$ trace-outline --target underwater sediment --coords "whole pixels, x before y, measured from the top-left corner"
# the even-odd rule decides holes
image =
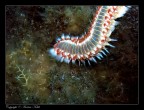
[[[113,49],[109,48],[110,53],[103,60],[99,60],[97,64],[92,63],[91,66],[81,66],[69,64],[61,63],[50,57],[47,51],[48,49],[52,48],[55,43],[55,39],[63,33],[70,34],[73,36],[78,36],[82,33],[88,30],[89,25],[97,6],[6,6],[6,74],[6,94],[5,99],[7,104],[137,104],[138,102],[138,23],[138,19],[139,6],[132,6],[130,10],[121,18],[119,18],[120,24],[116,27],[111,36],[119,41],[113,43],[117,47]]]

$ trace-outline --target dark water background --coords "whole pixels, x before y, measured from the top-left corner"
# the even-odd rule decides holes
[[[138,102],[138,21],[138,17],[139,10],[138,6],[132,6],[130,10],[126,13],[124,17],[117,19],[121,22],[116,28],[112,34],[110,38],[115,38],[119,41],[110,43],[117,47],[115,48],[107,48],[111,52],[106,57],[91,66],[81,66],[57,62],[57,61],[48,55],[47,50],[52,47],[55,43],[55,39],[63,33],[68,34],[75,36],[79,36],[87,30],[94,13],[97,6],[6,6],[6,74],[6,94],[5,99],[7,104],[137,104]]]

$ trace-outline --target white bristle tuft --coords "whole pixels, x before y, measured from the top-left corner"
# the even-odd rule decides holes
[[[57,56],[57,55],[54,49],[52,48],[48,50],[49,54],[54,57]]]
[[[70,63],[70,59],[66,58],[64,58],[64,62],[69,64]]]
[[[56,40],[57,42],[62,40],[60,39],[62,38],[57,38]]]
[[[72,60],[72,63],[75,64],[75,60]]]
[[[109,38],[109,41],[117,41],[117,39],[115,39]]]
[[[106,56],[107,56],[105,52],[102,50],[100,51]]]
[[[90,60],[96,63],[98,62],[94,59],[96,58],[91,57]]]
[[[64,33],[63,35],[62,33],[61,39],[65,39]]]
[[[56,60],[60,61],[62,57],[61,55],[57,55],[56,58]]]
[[[100,60],[102,59],[100,57],[98,53],[96,57]]]
[[[100,53],[97,54],[102,58],[103,58],[102,54]]]
[[[118,13],[116,17],[117,18],[124,16],[124,15],[128,10],[130,7],[130,6],[125,7],[127,6],[122,6],[121,8],[121,5],[118,11]]]
[[[64,58],[63,56],[60,60],[60,62],[63,62]]]
[[[106,49],[108,48],[104,48],[104,50],[108,53],[110,52]]]
[[[70,39],[70,36],[68,35],[67,34],[66,39]]]
[[[113,48],[115,48],[115,46],[111,45],[113,44],[107,43],[107,45]]]

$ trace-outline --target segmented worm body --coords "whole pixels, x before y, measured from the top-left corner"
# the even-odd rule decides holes
[[[97,10],[94,15],[93,20],[91,23],[91,24],[87,33],[86,33],[80,37],[71,37],[68,35],[66,35],[62,34],[61,38],[58,38],[56,43],[53,48],[49,50],[50,54],[58,60],[62,62],[71,63],[69,62],[75,63],[76,60],[85,64],[86,59],[90,65],[89,59],[90,60],[96,62],[96,58],[101,60],[103,57],[104,54],[106,57],[106,52],[109,53],[106,47],[106,46],[115,47],[108,42],[113,41],[118,41],[115,39],[110,38],[110,36],[113,31],[115,27],[118,23],[115,19],[123,16],[129,8],[130,7],[122,6],[99,6]]]

